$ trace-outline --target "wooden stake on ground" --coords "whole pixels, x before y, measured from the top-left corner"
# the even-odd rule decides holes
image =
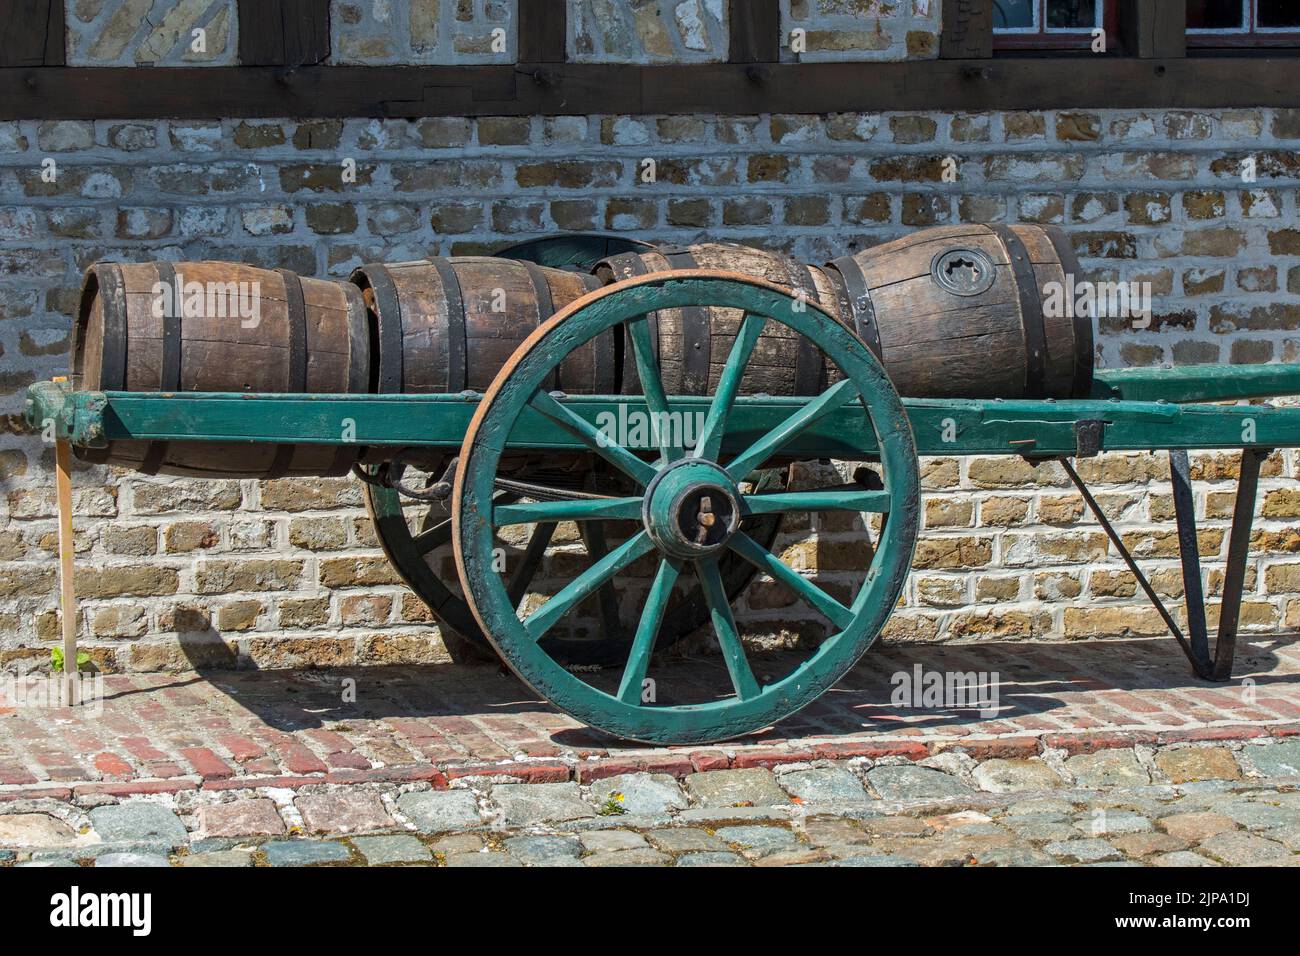
[[[66,438],[57,438],[56,443],[56,491],[59,521],[58,528],[58,545],[60,568],[60,594],[64,661],[63,668],[66,705],[72,706],[77,702],[77,679],[76,600],[73,577],[74,546],[72,520],[71,459],[71,444]]]

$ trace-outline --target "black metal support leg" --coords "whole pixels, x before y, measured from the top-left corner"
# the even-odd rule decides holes
[[[1198,675],[1204,676],[1211,671],[1211,664],[1194,501],[1188,456],[1185,450],[1177,449],[1169,451],[1169,462],[1184,587],[1184,593],[1190,651],[1189,656]]]
[[[1239,480],[1230,535],[1218,637],[1214,654],[1214,664],[1208,679],[1219,681],[1230,680],[1238,627],[1240,609],[1244,585],[1246,560],[1248,556],[1260,467],[1271,451],[1266,449],[1244,449],[1240,460]]]
[[[1193,495],[1187,453],[1182,450],[1170,450],[1170,468],[1183,574],[1189,637],[1184,634],[1139,567],[1121,538],[1069,461],[1062,459],[1062,465],[1107,535],[1191,663],[1197,676],[1207,680],[1226,681],[1231,677],[1260,466],[1272,450],[1247,448],[1243,450],[1240,462],[1238,488],[1230,536],[1218,635],[1212,653],[1209,643]]]

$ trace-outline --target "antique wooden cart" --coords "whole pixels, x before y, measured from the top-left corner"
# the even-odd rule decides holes
[[[257,443],[338,446],[346,441],[369,450],[358,465],[381,542],[399,570],[444,623],[471,641],[485,641],[537,693],[588,724],[624,738],[659,743],[690,743],[730,738],[767,727],[828,691],[872,644],[901,598],[920,526],[920,456],[1005,455],[1060,462],[1202,678],[1223,681],[1230,676],[1260,464],[1274,448],[1300,446],[1300,408],[1215,403],[1300,393],[1300,366],[1218,366],[1097,372],[1088,399],[902,399],[861,336],[787,287],[712,269],[638,275],[592,292],[569,305],[525,339],[485,391],[448,394],[255,394],[76,390],[66,382],[39,383],[30,389],[27,418],[59,441],[61,463],[69,444],[91,449],[122,441]],[[1070,461],[1107,451],[1168,451],[1186,595],[1186,634],[1160,600]],[[723,307],[743,314],[710,395],[666,395],[647,316],[660,309]],[[1208,639],[1187,449],[1241,449],[1241,462],[1216,644]],[[799,661],[779,672],[755,671],[732,613],[732,601],[759,571],[786,588],[828,622],[825,638],[802,646]],[[779,519],[809,513],[864,514],[875,535],[854,593],[825,588],[791,564],[773,544]],[[837,370],[816,396],[747,395],[741,384],[765,328],[782,328],[811,342]],[[635,395],[565,395],[548,387],[561,363],[585,342],[620,326],[639,382]],[[693,695],[650,678],[654,651],[707,621],[725,663],[720,685]],[[802,490],[767,480],[777,466],[806,458],[868,462],[843,484]],[[540,598],[529,586],[565,526],[579,528],[591,560],[571,567],[562,585]],[[595,463],[583,483],[526,482],[509,463],[520,456],[561,459],[575,454]],[[403,483],[405,461],[434,451],[451,466],[415,489]],[[409,527],[402,494],[446,508],[446,518]],[[559,625],[581,606],[594,607],[599,633],[574,636]],[[631,416],[659,422],[642,444],[606,427]],[[432,549],[450,542],[454,557],[453,569],[425,561]],[[569,253],[555,246],[521,253],[555,265]],[[618,596],[613,581],[636,573],[647,586]],[[701,423],[688,444],[670,423],[684,418]]]

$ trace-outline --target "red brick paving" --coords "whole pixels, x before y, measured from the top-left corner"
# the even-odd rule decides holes
[[[804,711],[765,732],[743,740],[692,748],[658,748],[620,743],[557,713],[497,667],[456,665],[323,671],[229,672],[108,676],[103,712],[13,709],[0,700],[0,800],[46,795],[147,792],[420,779],[445,787],[450,778],[490,772],[530,781],[587,780],[642,768],[681,776],[696,770],[772,765],[815,758],[899,755],[914,759],[959,746],[978,756],[1023,756],[1051,746],[1077,753],[1108,747],[1300,734],[1300,638],[1256,638],[1241,648],[1233,683],[1213,685],[1196,680],[1171,639],[1054,644],[902,645],[877,648],[836,688]],[[989,720],[970,710],[896,708],[890,704],[892,675],[919,664],[929,671],[998,672],[1001,710]],[[694,662],[674,675],[684,681],[716,678],[714,662]],[[357,703],[343,703],[339,684],[345,676],[357,680]]]

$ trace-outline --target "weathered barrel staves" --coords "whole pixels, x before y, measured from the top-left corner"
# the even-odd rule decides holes
[[[1084,315],[1054,313],[1047,305],[1053,284],[1063,288],[1080,275],[1079,264],[1062,230],[1044,226],[969,224],[928,229],[828,262],[826,272],[838,281],[842,296],[841,313],[886,368],[896,388],[903,396],[937,398],[1085,398],[1091,393],[1093,366],[1092,320]]]
[[[228,262],[158,262],[136,265],[100,263],[86,271],[72,342],[73,387],[90,391],[296,393],[365,393],[370,389],[371,337],[362,292],[350,285]],[[289,442],[278,444],[163,442],[118,442],[107,448],[76,450],[84,460],[133,468],[147,474],[163,473],[195,477],[277,477],[346,474],[357,458],[358,446],[321,447]]]
[[[661,246],[607,258],[598,263],[594,272],[606,283],[667,271],[713,268],[750,276],[790,288],[822,308],[827,315],[840,319],[840,297],[834,281],[822,270],[777,253],[738,244],[705,243],[683,246]],[[709,395],[721,378],[727,356],[744,317],[741,310],[696,305],[654,312],[647,319],[655,352],[669,394]],[[742,385],[743,392],[779,395],[813,395],[826,383],[826,359],[810,340],[776,324],[764,329],[756,345]],[[633,349],[624,349],[623,390],[637,391],[639,384]]]

